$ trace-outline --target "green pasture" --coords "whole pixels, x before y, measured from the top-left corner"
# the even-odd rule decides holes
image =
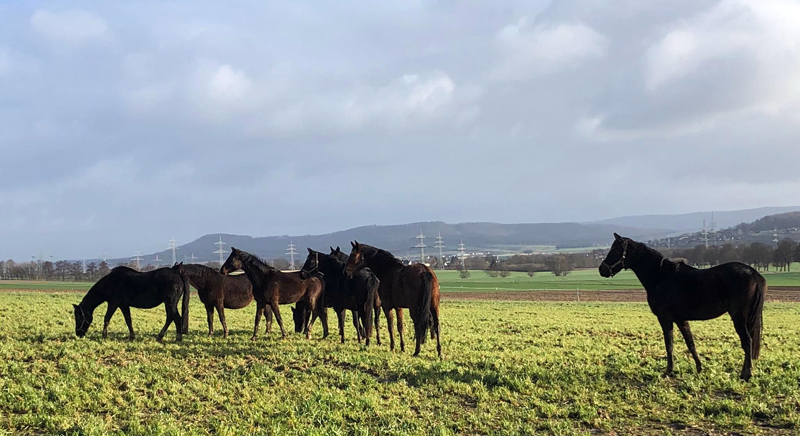
[[[164,320],[163,308],[131,311],[138,338],[129,343],[123,318],[117,312],[107,340],[99,339],[104,305],[95,312],[96,322],[85,339],[75,339],[71,307],[81,296],[63,292],[0,292],[0,433],[27,434],[324,434],[341,435],[558,434],[771,433],[796,434],[800,429],[800,304],[770,303],[765,306],[765,334],[762,358],[756,362],[753,379],[748,384],[737,379],[743,356],[728,318],[692,324],[705,371],[698,375],[679,337],[676,341],[676,375],[664,378],[665,358],[660,328],[645,304],[449,301],[442,305],[443,360],[436,359],[433,344],[427,343],[418,359],[406,353],[390,353],[387,344],[366,348],[355,343],[353,327],[348,324],[346,345],[331,337],[322,341],[318,325],[309,341],[295,334],[282,341],[275,333],[250,342],[254,307],[228,312],[230,338],[206,337],[205,312],[197,299],[193,300],[189,335],[179,344],[171,328],[163,345],[153,339]]]
[[[642,289],[641,284],[631,271],[623,271],[611,279],[602,278],[595,269],[573,271],[565,277],[558,277],[549,272],[537,272],[533,278],[524,273],[514,272],[508,277],[489,277],[484,271],[476,270],[470,271],[470,278],[461,279],[457,270],[436,270],[442,291],[477,292],[549,290],[617,290]],[[86,282],[9,281],[0,281],[0,290],[88,290],[92,283]],[[800,264],[796,264],[797,268],[792,272],[763,272],[770,286],[800,286]]]

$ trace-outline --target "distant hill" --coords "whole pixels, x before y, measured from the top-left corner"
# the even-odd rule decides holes
[[[647,229],[671,229],[675,234],[687,232],[701,231],[704,218],[710,227],[711,211],[673,215],[652,215],[630,216],[621,217],[592,222],[592,224],[601,224],[614,225]],[[717,229],[733,227],[741,223],[749,223],[766,216],[790,212],[800,211],[800,206],[791,206],[787,207],[768,207],[731,211],[713,211]]]
[[[322,250],[338,246],[347,251],[351,250],[348,242],[355,240],[389,250],[398,256],[417,255],[419,250],[410,248],[416,244],[415,237],[422,230],[427,237],[425,241],[431,254],[439,252],[433,246],[439,232],[443,238],[446,253],[455,253],[458,243],[463,240],[468,252],[516,252],[540,249],[544,246],[556,246],[560,248],[585,247],[610,244],[614,231],[643,240],[665,236],[669,231],[661,229],[641,229],[617,225],[568,223],[509,224],[489,223],[466,223],[452,224],[441,222],[419,222],[410,224],[383,226],[365,226],[322,235],[252,237],[243,235],[221,234],[208,234],[179,247],[177,259],[181,260],[193,254],[198,262],[219,260],[218,256],[212,253],[216,248],[214,244],[221,236],[227,251],[231,246],[260,255],[267,259],[284,257],[290,240],[296,245],[300,260],[306,257],[306,247]],[[147,264],[158,254],[165,264],[172,259],[170,250],[144,255]],[[109,260],[113,264],[131,261],[126,258]]]

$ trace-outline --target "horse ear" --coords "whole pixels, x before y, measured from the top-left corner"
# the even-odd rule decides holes
[[[331,252],[335,252],[336,250],[331,246],[329,247]]]
[[[307,249],[309,254],[312,254],[313,252],[313,251],[309,246]]]
[[[351,241],[351,244],[352,248],[356,248],[357,246],[357,242]]]
[[[72,304],[74,309],[77,309],[78,307],[78,305],[74,304]]]
[[[341,251],[339,246],[337,246],[335,251],[336,253],[340,253]]]
[[[616,240],[620,240],[623,238],[615,232],[613,234]]]

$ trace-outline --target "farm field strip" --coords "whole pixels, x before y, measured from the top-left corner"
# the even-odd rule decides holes
[[[428,341],[420,358],[388,351],[385,318],[382,322],[383,346],[366,348],[355,343],[352,327],[347,323],[347,344],[341,345],[334,335],[322,341],[320,325],[314,326],[312,341],[295,334],[281,341],[275,333],[250,342],[253,308],[227,311],[231,338],[206,337],[205,311],[196,298],[192,300],[190,330],[183,343],[175,343],[171,328],[163,345],[153,339],[163,323],[164,309],[131,311],[138,339],[131,343],[120,312],[112,320],[107,341],[99,339],[104,305],[99,307],[87,338],[76,340],[70,306],[81,298],[74,293],[8,292],[0,294],[0,432],[20,433],[235,434],[252,432],[274,434],[584,434],[596,430],[621,434],[661,434],[665,432],[774,432],[795,435],[800,427],[800,304],[767,303],[763,353],[750,384],[737,380],[742,356],[728,318],[692,324],[705,371],[697,375],[683,344],[676,338],[676,376],[664,378],[665,356],[660,328],[644,303],[574,303],[445,301],[442,306],[443,361],[436,359],[433,345]],[[408,344],[413,336],[410,323],[406,326]]]

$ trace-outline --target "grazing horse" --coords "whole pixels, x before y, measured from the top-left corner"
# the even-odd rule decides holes
[[[212,337],[214,330],[213,326],[214,312],[215,307],[224,331],[223,337],[227,339],[229,330],[226,322],[225,309],[241,309],[247,307],[254,299],[251,282],[246,275],[227,276],[221,274],[218,270],[199,264],[185,264],[181,263],[174,264],[173,269],[188,278],[191,285],[197,289],[199,298],[206,308],[207,313],[208,335]],[[269,333],[273,318],[271,309],[266,307],[267,331]]]
[[[286,331],[283,324],[278,304],[289,304],[304,301],[313,313],[316,308],[318,299],[321,298],[324,288],[324,284],[316,275],[305,280],[301,279],[299,273],[284,273],[270,266],[251,254],[231,247],[231,253],[219,271],[224,275],[236,270],[242,269],[252,284],[254,297],[257,303],[253,340],[256,339],[260,319],[266,307],[270,307],[281,329],[282,338],[286,338]],[[306,337],[310,339],[310,333],[311,325],[307,322],[304,328]]]
[[[129,330],[129,340],[135,339],[130,311],[130,307],[149,309],[164,303],[166,311],[166,322],[156,338],[161,341],[171,323],[175,323],[177,334],[176,341],[182,341],[182,335],[188,328],[189,302],[189,286],[188,279],[170,268],[162,268],[147,272],[139,272],[124,266],[118,266],[111,270],[108,274],[93,285],[78,305],[73,304],[77,337],[84,337],[92,323],[94,309],[104,302],[108,303],[101,337],[106,338],[109,324],[118,307],[122,312]],[[183,296],[182,315],[178,313],[178,301]]]
[[[352,278],[348,278],[344,272],[345,262],[335,256],[315,251],[308,247],[308,256],[300,272],[301,278],[305,278],[317,272],[322,273],[325,283],[325,291],[323,295],[323,304],[317,308],[332,307],[337,315],[341,342],[345,343],[344,323],[346,310],[353,311],[353,321],[357,334],[358,341],[361,342],[363,336],[366,340],[366,345],[369,345],[372,331],[372,318],[379,281],[369,268],[362,268]],[[295,324],[297,328],[297,312],[295,312]],[[363,335],[359,323],[359,319],[363,328]],[[315,318],[318,313],[314,313]]]
[[[387,251],[354,241],[345,269],[346,274],[351,278],[361,267],[368,267],[373,271],[380,281],[378,292],[387,321],[390,338],[390,349],[393,350],[395,342],[394,337],[392,308],[397,312],[398,328],[401,351],[404,351],[403,307],[409,309],[415,329],[416,343],[414,357],[419,355],[421,344],[425,342],[427,331],[430,327],[435,334],[437,345],[437,354],[441,358],[439,314],[439,287],[437,277],[429,267],[423,264],[404,265],[401,261]]]
[[[658,319],[662,329],[667,352],[667,375],[673,372],[673,324],[677,325],[695,362],[697,371],[701,372],[702,368],[689,325],[689,321],[714,319],[727,312],[731,317],[746,357],[739,377],[745,380],[751,379],[752,361],[759,358],[762,329],[762,312],[767,286],[765,279],[755,270],[749,266],[738,262],[725,263],[708,269],[697,269],[682,262],[674,262],[664,257],[658,252],[641,243],[614,234],[615,240],[607,256],[599,268],[600,275],[607,278],[613,276],[623,269],[632,269],[645,288],[649,306]]]

